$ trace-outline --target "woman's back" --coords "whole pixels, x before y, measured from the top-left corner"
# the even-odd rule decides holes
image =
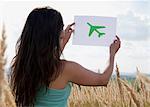
[[[46,92],[46,87],[43,87],[38,90],[36,96],[35,103],[35,107],[67,107],[67,101],[69,96],[71,92],[71,88],[72,84],[71,82],[65,81],[67,80],[66,75],[66,70],[65,72],[67,65],[66,61],[67,62],[68,61],[62,60],[60,61],[64,64],[64,68],[62,72],[55,80],[56,81],[50,82],[52,83],[48,86],[50,87],[47,87],[47,91]]]
[[[46,87],[44,87],[40,88],[38,92],[37,92],[35,104],[35,107],[67,107],[67,100],[70,94],[71,90],[71,82],[68,82],[68,83],[65,87],[64,89],[58,89],[48,88],[46,92]]]

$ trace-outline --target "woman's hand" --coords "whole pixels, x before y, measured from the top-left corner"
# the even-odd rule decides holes
[[[74,31],[74,29],[70,28],[76,23],[71,23],[73,24],[70,24],[66,27],[65,32],[64,41],[66,44],[69,40],[71,36],[71,35]]]
[[[60,38],[61,40],[60,41],[61,47],[61,51],[63,51],[65,47],[65,46],[69,40],[71,36],[71,35],[74,31],[74,29],[70,28],[76,23],[71,23],[73,24],[69,24],[66,28],[61,34]]]
[[[113,58],[119,49],[121,45],[121,42],[119,37],[117,35],[116,38],[112,44],[110,46],[110,56],[113,56]]]

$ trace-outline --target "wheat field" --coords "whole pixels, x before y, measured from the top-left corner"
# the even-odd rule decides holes
[[[71,94],[69,98],[68,105],[68,107],[150,107],[150,78],[147,76],[143,74],[137,69],[137,73],[136,78],[133,82],[129,82],[125,79],[121,79],[120,76],[119,68],[116,64],[116,78],[110,80],[108,85],[106,86],[108,87],[95,87],[81,86],[74,84],[73,83]],[[4,72],[5,72],[4,67],[6,63],[5,53],[6,47],[5,40],[6,38],[4,26],[3,28],[0,40],[0,107],[16,107],[15,100],[14,95],[13,97],[8,81],[9,80],[5,77]]]
[[[69,101],[68,106],[71,107],[150,107],[150,78],[140,73],[138,69],[137,70],[136,80],[135,78],[134,82],[130,83],[125,79],[124,80],[120,78],[119,69],[117,65],[116,67],[116,71],[117,75],[115,79],[111,79],[107,87],[94,87],[80,86],[73,84],[71,95],[69,98]]]

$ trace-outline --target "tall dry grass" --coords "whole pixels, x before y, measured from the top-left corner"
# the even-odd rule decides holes
[[[140,73],[138,69],[137,70],[137,74],[136,79],[131,83],[133,84],[129,83],[125,78],[124,80],[120,78],[120,74],[118,65],[116,65],[116,75],[117,73],[116,79],[111,79],[107,87],[96,87],[80,86],[80,89],[79,86],[74,84],[72,88],[71,96],[69,98],[68,106],[71,107],[150,107],[150,86],[149,88],[150,82],[150,78]]]
[[[13,95],[12,94],[7,80],[5,74],[5,70],[4,68],[6,63],[6,59],[4,55],[5,55],[6,46],[5,41],[6,43],[6,38],[5,27],[3,24],[3,28],[0,41],[0,107],[16,107],[16,106]]]

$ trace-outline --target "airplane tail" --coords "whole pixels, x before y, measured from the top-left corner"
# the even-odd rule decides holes
[[[98,37],[99,36],[100,37],[106,34],[104,33],[99,33]]]

